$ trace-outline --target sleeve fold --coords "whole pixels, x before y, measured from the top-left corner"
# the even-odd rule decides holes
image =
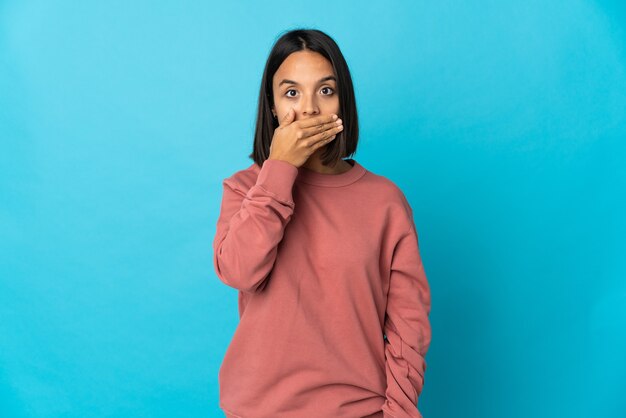
[[[239,290],[252,293],[262,291],[276,259],[277,248],[283,237],[285,228],[291,219],[295,206],[292,194],[293,185],[298,173],[298,168],[290,163],[282,160],[268,159],[263,163],[255,184],[246,192],[230,178],[223,181],[223,196],[213,246],[213,262],[218,278],[227,285]]]
[[[400,238],[393,252],[384,328],[385,338],[385,357],[387,384],[385,401],[382,408],[385,418],[423,418],[417,407],[418,397],[422,391],[426,366],[425,358],[431,339],[431,326],[428,318],[431,306],[430,289],[419,251],[418,238],[413,221],[410,230]]]

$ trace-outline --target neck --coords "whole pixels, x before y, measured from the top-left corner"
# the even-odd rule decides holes
[[[331,164],[327,166],[322,164],[320,156],[324,148],[320,148],[310,156],[306,162],[301,166],[315,172],[323,174],[340,174],[349,170],[353,167],[344,160],[340,159]]]

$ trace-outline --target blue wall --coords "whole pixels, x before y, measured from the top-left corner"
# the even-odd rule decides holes
[[[432,289],[432,340],[420,409],[426,417],[624,417],[626,376],[626,167],[626,5],[617,1],[500,1],[371,3],[322,1],[305,7],[293,2],[127,2],[3,1],[0,7],[0,415],[4,417],[219,417],[217,376],[219,366],[237,323],[237,293],[219,282],[212,267],[212,241],[220,204],[222,179],[248,165],[258,88],[266,54],[281,31],[299,26],[321,28],[337,40],[350,65],[356,89],[361,127],[360,146],[355,158],[367,168],[398,183],[414,208],[422,255]]]

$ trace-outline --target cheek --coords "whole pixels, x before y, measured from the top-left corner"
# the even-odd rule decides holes
[[[280,120],[293,106],[298,110],[299,108],[299,102],[295,99],[289,99],[285,97],[276,97],[274,100],[274,106]],[[322,114],[337,113],[338,115],[340,109],[338,96],[334,95],[333,97],[319,100],[317,104]]]
[[[288,100],[279,97],[275,99],[274,104],[276,111],[280,114],[286,113],[290,108],[290,107],[294,105]]]
[[[335,112],[339,110],[339,97],[335,94],[330,101],[331,104]]]

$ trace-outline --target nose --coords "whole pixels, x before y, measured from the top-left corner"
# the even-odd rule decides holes
[[[302,105],[301,110],[303,117],[310,117],[319,115],[320,112],[315,95],[309,96],[305,96],[301,102]]]

